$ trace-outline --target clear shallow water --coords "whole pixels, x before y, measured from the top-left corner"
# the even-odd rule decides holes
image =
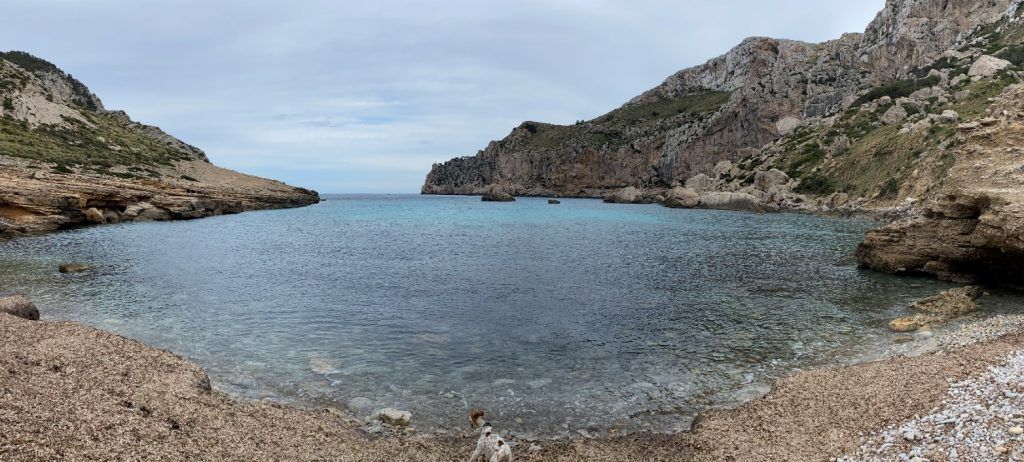
[[[767,379],[803,367],[840,362],[889,346],[892,339],[883,326],[909,302],[947,287],[937,282],[892,277],[856,269],[851,253],[872,222],[793,215],[762,215],[605,204],[594,200],[566,200],[554,207],[542,199],[522,199],[512,204],[483,203],[474,197],[340,196],[310,208],[250,213],[185,222],[129,224],[82,229],[0,243],[0,289],[28,291],[48,318],[72,319],[132,337],[186,356],[207,368],[217,388],[246,397],[274,399],[302,405],[348,407],[362,416],[387,405],[413,411],[417,427],[463,428],[467,406],[483,407],[508,431],[548,438],[584,428],[596,433],[611,429],[668,431],[687,428],[692,415],[706,407],[731,405],[762,392]],[[96,264],[96,271],[82,275],[59,275],[55,266],[68,261]]]

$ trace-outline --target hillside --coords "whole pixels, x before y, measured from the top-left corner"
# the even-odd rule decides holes
[[[899,220],[895,225],[869,234],[857,253],[862,265],[889,272],[922,273],[957,281],[1024,279],[1019,271],[996,275],[992,265],[1002,268],[1024,254],[1024,178],[1017,134],[1024,105],[1024,9],[1019,1],[890,0],[865,31],[819,45],[765,38],[750,38],[726,54],[698,67],[683,70],[609,114],[568,127],[528,122],[475,155],[434,165],[422,190],[426,194],[477,194],[490,184],[518,195],[602,197],[611,202],[636,203],[660,202],[667,206],[821,213],[867,213]]]
[[[158,128],[134,122],[124,111],[106,111],[100,99],[82,83],[47,61],[23,52],[0,52],[0,232],[8,235],[51,230],[80,224],[140,220],[185,219],[254,209],[302,206],[319,202],[314,192],[212,166],[204,152],[167,134]]]

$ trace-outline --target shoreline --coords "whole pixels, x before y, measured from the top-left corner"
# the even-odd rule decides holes
[[[364,432],[361,420],[336,410],[317,411],[263,401],[240,400],[211,388],[206,374],[201,367],[176,355],[121,336],[68,321],[29,321],[0,313],[0,372],[0,425],[11,430],[0,433],[0,459],[27,460],[62,458],[117,458],[217,459],[456,460],[467,457],[475,443],[474,437],[417,433],[395,427],[378,437]],[[512,442],[517,460],[829,460],[857,451],[869,436],[935,410],[953,383],[971,378],[1005,362],[1006,357],[1024,350],[1024,315],[995,315],[982,320],[971,320],[931,340],[929,350],[914,356],[900,356],[854,365],[802,371],[776,381],[768,394],[735,407],[701,412],[691,431],[672,434],[633,433],[624,436]]]

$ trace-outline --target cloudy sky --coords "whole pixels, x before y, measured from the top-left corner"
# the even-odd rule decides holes
[[[821,41],[864,28],[885,0],[435,0],[311,1],[209,0],[4,0],[0,49],[27,51],[51,61],[83,81],[113,109],[124,109],[138,121],[155,125],[204,150],[219,165],[332,193],[371,192],[416,193],[432,163],[474,153],[490,140],[501,138],[523,120],[563,123],[592,118],[618,106],[677,71],[723,53],[749,35]]]

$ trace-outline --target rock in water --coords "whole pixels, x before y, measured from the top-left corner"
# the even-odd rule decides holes
[[[630,186],[606,195],[603,199],[605,203],[628,204],[632,204],[649,203],[650,201],[645,198],[643,194],[638,188]]]
[[[671,208],[696,208],[700,203],[700,195],[695,191],[689,188],[676,187],[669,191],[668,195],[663,202],[663,206]]]
[[[411,421],[412,414],[408,411],[404,411],[391,408],[385,408],[377,412],[378,419],[383,423],[394,426],[407,426]]]
[[[59,265],[59,273],[80,273],[89,271],[92,268],[89,266],[84,264],[74,263],[70,263],[66,264]]]
[[[934,296],[926,298],[914,303],[909,307],[913,310],[922,312],[926,314],[944,317],[948,319],[966,314],[977,310],[978,307],[976,302],[984,293],[981,287],[969,286],[948,290]]]
[[[499,186],[492,184],[487,189],[482,196],[482,201],[491,202],[514,202],[515,198]]]
[[[896,332],[912,332],[934,323],[944,323],[962,315],[978,310],[976,300],[983,295],[983,291],[980,287],[967,286],[960,288],[948,290],[934,296],[923,299],[909,306],[910,309],[921,313],[891,321],[888,328]]]
[[[40,316],[38,309],[24,294],[7,294],[5,295],[0,295],[0,313],[4,313],[29,320],[39,320]]]
[[[548,202],[548,204],[555,205],[561,204],[562,203],[558,200],[554,199],[549,199]]]

